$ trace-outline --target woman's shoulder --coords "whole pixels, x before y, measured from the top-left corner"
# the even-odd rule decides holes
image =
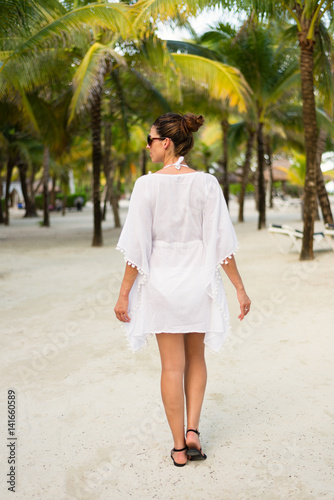
[[[212,191],[218,190],[216,189],[221,187],[220,186],[219,183],[216,177],[212,174],[205,172],[203,172],[204,176],[203,174],[204,181],[203,183],[205,187],[207,192]]]
[[[208,183],[209,182],[216,184],[220,184],[219,183],[216,177],[214,177],[216,176],[210,173],[206,172],[204,173],[205,175],[205,177]]]
[[[137,184],[141,184],[147,181],[145,180],[148,178],[148,174],[144,175],[143,175],[137,178],[138,179],[134,182]]]

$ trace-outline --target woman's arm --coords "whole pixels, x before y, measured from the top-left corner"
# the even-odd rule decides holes
[[[126,264],[125,271],[120,290],[119,297],[116,304],[114,309],[117,319],[123,322],[130,322],[130,318],[128,314],[129,294],[138,274],[138,270],[130,265]]]
[[[222,264],[222,267],[230,280],[236,289],[237,295],[238,300],[240,305],[240,315],[237,317],[241,320],[247,315],[250,309],[251,302],[245,290],[241,277],[237,268],[236,262],[234,256],[230,259],[226,259],[228,262],[228,264]]]

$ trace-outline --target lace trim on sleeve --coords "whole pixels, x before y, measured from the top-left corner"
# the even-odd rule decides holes
[[[236,254],[239,249],[239,245],[238,243],[234,251],[230,254],[219,261],[218,262],[216,266],[215,277],[215,285],[213,291],[213,299],[220,311],[224,314],[224,318],[227,319],[226,315],[225,317],[225,312],[217,300],[217,296],[219,283],[221,279],[220,269],[221,265],[225,264],[225,265],[229,263],[228,259],[232,259],[232,256]]]
[[[124,261],[130,266],[137,269],[139,274],[141,275],[141,278],[138,283],[138,288],[139,290],[140,286],[146,283],[148,279],[148,276],[141,268],[126,257],[126,253],[124,249],[117,245],[116,248],[116,250],[118,250],[122,252],[124,257]]]
[[[124,323],[120,322],[121,323],[121,327],[122,333],[125,339],[126,345],[129,351],[130,351],[134,354],[135,354],[140,351],[146,350],[149,346],[149,339],[155,335],[153,333],[147,334],[146,335],[145,339],[143,339],[140,345],[135,348],[132,346],[129,340],[128,333]]]
[[[232,253],[224,257],[223,259],[219,260],[216,267],[219,269],[219,268],[221,265],[225,265],[229,264],[229,259],[232,259],[232,256],[236,254],[238,252],[239,248],[239,244],[238,244],[235,249]]]
[[[231,254],[224,257],[223,259],[219,260],[216,266],[214,281],[215,281],[213,292],[213,298],[212,296],[213,301],[223,316],[225,320],[228,325],[227,330],[225,333],[223,342],[221,348],[217,351],[213,352],[218,352],[222,351],[226,344],[230,340],[231,334],[231,327],[230,323],[229,318],[224,309],[217,299],[218,290],[219,284],[222,280],[220,270],[221,265],[226,265],[229,263],[229,259],[232,259],[232,256],[236,254],[239,249],[239,245],[238,243],[235,249]]]

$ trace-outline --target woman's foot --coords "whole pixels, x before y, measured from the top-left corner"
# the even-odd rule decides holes
[[[187,453],[191,460],[203,460],[207,458],[207,457],[202,451],[200,442],[199,438],[200,434],[197,429],[189,429],[187,430],[186,439],[186,444],[188,448],[188,449]]]
[[[193,430],[189,429],[187,432],[186,439],[186,444],[188,447],[189,448],[195,448],[199,450],[201,447],[199,438],[199,434],[198,434]]]
[[[171,452],[171,457],[174,463],[174,465],[178,466],[182,466],[186,465],[188,459],[187,456],[187,447],[185,446],[181,448],[173,448]],[[180,450],[181,451],[176,451],[176,450]]]

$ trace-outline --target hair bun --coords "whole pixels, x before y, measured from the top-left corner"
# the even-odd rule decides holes
[[[203,125],[205,120],[204,119],[202,115],[197,115],[190,113],[186,113],[182,118],[182,123],[183,121],[184,128],[190,132],[195,132]]]

